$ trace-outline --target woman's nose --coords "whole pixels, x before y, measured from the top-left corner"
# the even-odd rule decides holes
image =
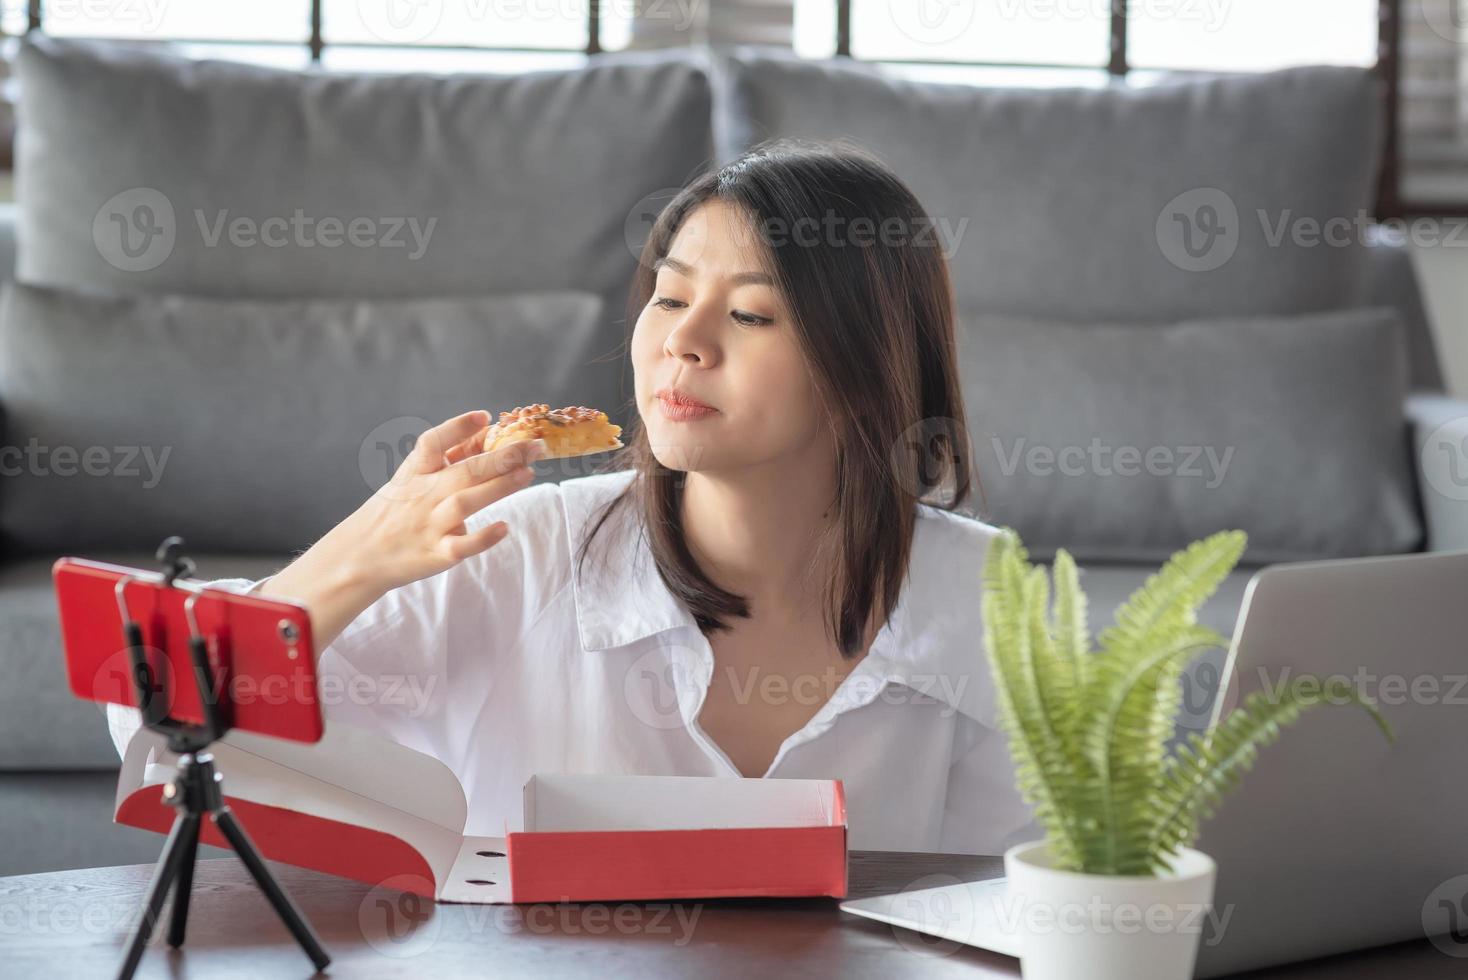
[[[669,333],[665,343],[665,351],[670,357],[707,366],[711,365],[717,358],[717,349],[712,329],[696,309],[690,309]]]

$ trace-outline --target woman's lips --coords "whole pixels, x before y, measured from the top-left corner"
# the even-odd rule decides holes
[[[694,421],[714,414],[719,410],[705,406],[696,406],[672,400],[665,396],[658,399],[663,417],[672,421]]]

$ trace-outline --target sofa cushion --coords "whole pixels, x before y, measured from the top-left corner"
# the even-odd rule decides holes
[[[581,382],[582,366],[606,352],[599,330],[601,300],[588,293],[529,293],[461,300],[224,300],[168,295],[103,295],[11,284],[0,301],[0,403],[4,410],[0,528],[8,554],[32,554],[55,549],[154,548],[171,533],[198,549],[270,554],[305,548],[355,509],[391,476],[418,434],[432,424],[476,407],[500,412],[527,403],[604,405],[615,387],[588,388]]]
[[[586,289],[605,297],[608,322],[619,318],[636,260],[627,238],[646,218],[645,196],[681,185],[710,160],[710,105],[707,71],[686,54],[634,52],[594,56],[588,68],[500,76],[296,72],[217,61],[196,61],[127,45],[30,37],[18,57],[22,128],[16,168],[21,212],[19,278],[36,284],[258,297],[439,297],[530,290]]]
[[[969,426],[990,521],[1015,527],[1037,556],[1063,546],[1078,558],[1158,561],[1197,538],[1232,527],[1249,533],[1246,557],[1253,563],[1403,552],[1420,548],[1422,539],[1404,410],[1406,362],[1399,321],[1391,310],[1368,309],[1287,317],[1240,318],[1157,325],[1046,322],[993,315],[966,320],[958,345]]]
[[[0,687],[0,770],[117,768],[119,757],[109,735],[104,705],[77,700],[71,693],[66,678],[51,569],[56,553],[0,564],[0,670],[6,680]],[[206,580],[230,577],[257,579],[274,573],[288,562],[288,556],[253,556],[190,551],[197,567],[193,577]],[[145,551],[83,551],[84,557],[132,567],[157,568],[152,547]]]
[[[950,256],[958,298],[964,310],[1071,319],[1129,319],[1159,322],[1197,316],[1299,312],[1357,304],[1363,290],[1364,247],[1325,244],[1312,222],[1330,222],[1331,241],[1357,240],[1360,221],[1373,203],[1383,131],[1378,86],[1367,69],[1315,67],[1174,82],[1145,88],[1009,89],[900,80],[845,58],[811,62],[757,48],[736,48],[715,62],[720,161],[768,137],[848,138],[883,159],[910,186],[934,220],[935,240]]]

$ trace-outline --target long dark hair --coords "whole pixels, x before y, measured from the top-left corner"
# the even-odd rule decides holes
[[[705,201],[716,199],[738,206],[763,244],[769,271],[793,316],[794,329],[836,437],[834,517],[817,545],[817,567],[827,572],[825,602],[828,631],[847,660],[860,654],[874,611],[884,624],[897,603],[911,548],[917,501],[955,511],[970,496],[972,456],[957,370],[953,287],[931,220],[909,189],[876,157],[844,140],[822,142],[783,139],[764,142],[733,161],[690,182],[659,213],[641,254],[628,299],[628,341],[655,288],[655,261],[665,256],[686,218]],[[628,506],[639,513],[660,575],[705,632],[731,628],[728,618],[750,616],[747,598],[716,586],[700,568],[683,539],[680,508],[687,473],[664,467],[653,454],[634,401],[627,443],[596,470],[636,470],[627,488],[608,504],[586,538],[577,560],[584,563],[591,541],[617,507]],[[817,236],[798,233],[816,223]]]

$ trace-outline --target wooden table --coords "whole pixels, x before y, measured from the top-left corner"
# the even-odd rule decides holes
[[[979,978],[1017,978],[1017,960],[845,914],[832,899],[744,899],[678,903],[599,903],[511,906],[435,905],[402,893],[277,864],[271,867],[314,926],[333,959],[329,972],[338,977],[503,976],[566,977],[872,977],[921,976]],[[0,975],[4,977],[111,977],[152,869],[138,865],[0,878]],[[165,945],[166,913],[139,969],[138,977],[308,977],[313,969],[234,858],[199,861],[186,945],[176,952]],[[1451,958],[1423,940],[1246,975],[1252,978],[1359,980],[1407,977],[1418,980],[1464,976],[1468,960]],[[849,859],[852,898],[995,876],[1003,871],[999,858],[853,851]]]

